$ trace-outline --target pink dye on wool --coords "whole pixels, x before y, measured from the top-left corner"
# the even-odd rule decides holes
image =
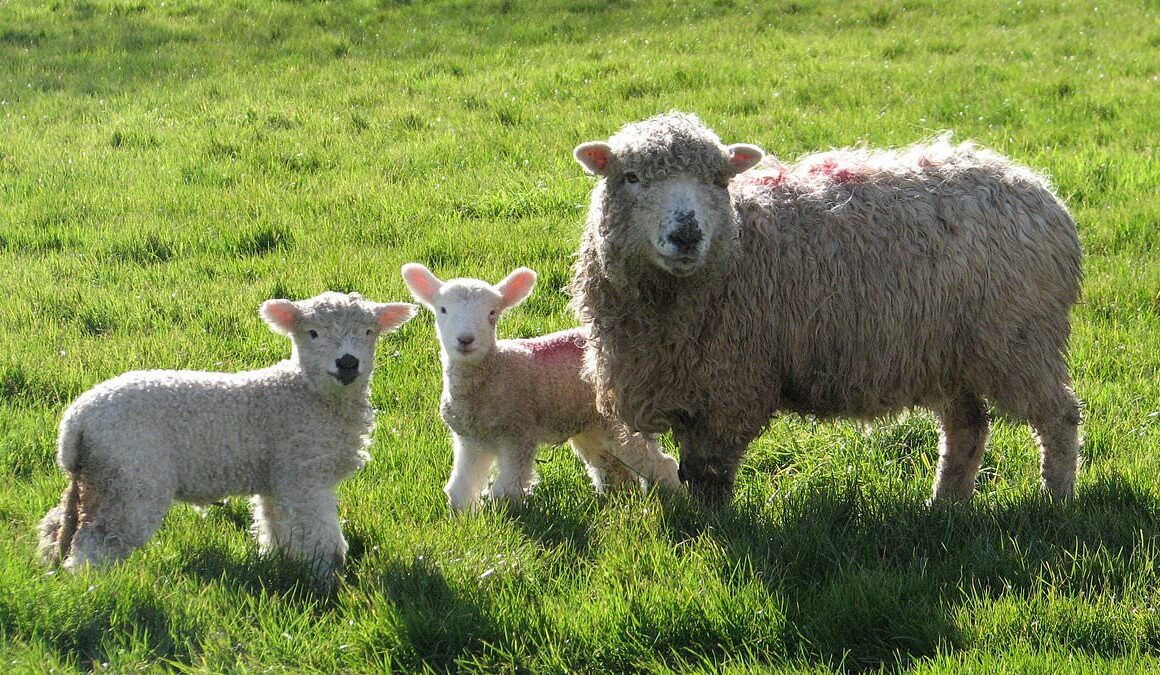
[[[759,173],[750,173],[744,175],[746,182],[768,188],[774,188],[783,184],[787,177],[785,168],[780,166],[774,169],[764,170]]]
[[[863,178],[868,172],[868,167],[861,164],[841,164],[833,158],[828,157],[821,162],[810,167],[807,172],[814,175],[822,175],[831,178],[838,183],[849,183]]]
[[[530,351],[535,360],[545,362],[573,361],[580,363],[583,359],[583,353],[586,343],[586,337],[582,329],[569,329],[534,338],[516,340],[520,345]]]

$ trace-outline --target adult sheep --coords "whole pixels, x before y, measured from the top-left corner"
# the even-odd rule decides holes
[[[1074,494],[1080,412],[1065,364],[1070,310],[1079,296],[1081,254],[1074,221],[1043,177],[983,148],[940,140],[895,151],[841,150],[808,156],[783,166],[752,145],[725,145],[692,114],[670,113],[627,125],[607,141],[581,144],[573,154],[584,167],[598,176],[572,282],[573,308],[591,330],[585,369],[597,388],[600,406],[643,434],[672,430],[681,450],[680,474],[693,493],[714,504],[730,498],[737,465],[775,412],[785,410],[818,416],[871,419],[913,406],[930,408],[938,419],[941,443],[933,491],[935,500],[970,500],[989,429],[987,404],[1031,425],[1041,452],[1042,486],[1056,498]]]

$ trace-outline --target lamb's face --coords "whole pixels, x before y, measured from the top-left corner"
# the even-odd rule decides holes
[[[496,325],[503,308],[502,295],[491,285],[475,279],[456,279],[446,283],[433,300],[431,309],[435,317],[437,332],[443,352],[449,360],[465,362],[478,361],[494,349],[496,341]]]
[[[442,353],[447,362],[478,362],[492,352],[496,343],[496,325],[503,311],[520,303],[531,293],[537,274],[528,268],[518,268],[495,286],[477,279],[455,279],[445,282],[441,281],[421,264],[411,263],[402,267],[403,278],[414,296],[434,313]]]
[[[415,307],[405,303],[378,304],[364,300],[359,295],[328,292],[305,301],[271,300],[263,305],[262,313],[273,329],[290,337],[293,344],[293,359],[308,377],[325,387],[345,388],[353,384],[366,384],[373,369],[375,346],[380,334],[397,328],[414,315]]]
[[[625,127],[607,142],[584,143],[575,149],[575,158],[586,168],[604,179],[594,196],[594,207],[600,211],[604,247],[614,247],[622,255],[635,256],[674,276],[691,276],[703,267],[714,249],[734,236],[734,217],[727,185],[735,175],[759,162],[763,151],[751,145],[723,146],[713,133],[692,116],[678,114],[662,115]]]

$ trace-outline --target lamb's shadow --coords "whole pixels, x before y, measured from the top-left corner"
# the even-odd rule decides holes
[[[456,659],[466,654],[480,654],[487,650],[488,645],[500,643],[505,639],[503,629],[489,617],[489,613],[464,590],[453,588],[441,570],[427,557],[420,556],[408,561],[392,561],[376,570],[373,580],[363,583],[389,598],[397,613],[405,639],[400,641],[401,652],[394,654],[403,671],[422,670],[446,671],[456,669]]]
[[[855,483],[789,496],[777,516],[760,504],[739,504],[719,510],[708,509],[684,499],[671,502],[667,522],[674,543],[708,533],[726,548],[730,564],[720,574],[757,580],[783,600],[786,644],[790,653],[834,667],[856,670],[903,666],[921,658],[954,651],[964,645],[954,614],[967,596],[1037,593],[1047,573],[1056,575],[1048,583],[1070,585],[1073,590],[1121,591],[1133,583],[1121,568],[1097,565],[1078,570],[1073,564],[1095,550],[1129,555],[1156,535],[1157,499],[1122,480],[1110,479],[1082,489],[1075,500],[1059,503],[1040,495],[996,505],[928,505],[918,499],[884,499],[879,495],[868,495]],[[1073,648],[1107,654],[1108,645],[1072,644]]]

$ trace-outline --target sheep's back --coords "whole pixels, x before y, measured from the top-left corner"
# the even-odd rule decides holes
[[[721,319],[723,330],[760,351],[776,371],[779,406],[811,413],[874,416],[900,407],[937,401],[962,388],[984,393],[1021,370],[1042,368],[1066,349],[1069,310],[1079,294],[1080,254],[1074,223],[1064,207],[1040,178],[989,154],[956,156],[955,162],[875,165],[864,156],[829,152],[782,171],[743,175],[736,181],[735,202],[741,222],[739,246],[724,286],[755,292],[756,299],[735,293]],[[766,309],[763,321],[753,321],[751,310],[737,308],[753,299]],[[733,323],[732,314],[748,318]]]

